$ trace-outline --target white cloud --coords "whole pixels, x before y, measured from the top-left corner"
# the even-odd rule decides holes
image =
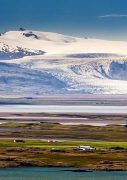
[[[99,18],[116,18],[123,17],[127,17],[127,14],[107,14],[105,15],[99,16]]]

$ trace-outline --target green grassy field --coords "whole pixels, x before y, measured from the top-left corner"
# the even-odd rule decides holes
[[[24,140],[26,141],[19,143],[21,142],[14,143],[12,139],[1,139],[0,142],[0,148],[5,147],[16,147],[33,148],[37,147],[40,148],[63,148],[68,149],[76,147],[82,145],[86,145],[93,146],[100,150],[101,149],[109,149],[113,147],[119,147],[127,149],[127,142],[97,142],[81,141],[72,141],[56,142],[50,142],[50,143],[46,141],[36,140]]]

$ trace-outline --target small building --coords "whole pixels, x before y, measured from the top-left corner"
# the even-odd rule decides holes
[[[22,143],[20,142],[26,142],[24,140],[18,139],[14,139],[14,143],[20,143],[18,142]]]
[[[80,151],[95,151],[97,149],[95,147],[87,146],[77,146],[79,147],[75,148],[75,150]]]
[[[46,142],[50,143],[54,143],[59,141],[53,140],[49,140]]]

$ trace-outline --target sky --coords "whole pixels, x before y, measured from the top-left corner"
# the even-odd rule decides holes
[[[10,30],[18,30],[20,26],[27,29],[45,31],[56,32],[64,34],[73,35],[83,37],[87,36],[92,38],[96,38],[118,40],[127,40],[127,0],[0,0],[0,31],[2,32]]]

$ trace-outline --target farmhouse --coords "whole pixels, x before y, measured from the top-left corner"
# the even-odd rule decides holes
[[[74,150],[83,151],[95,151],[97,149],[95,147],[87,146],[79,146]]]

